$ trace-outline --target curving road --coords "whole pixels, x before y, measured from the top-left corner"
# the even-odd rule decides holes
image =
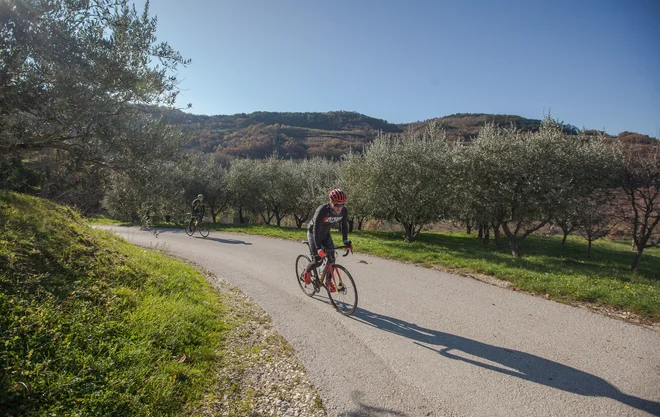
[[[270,314],[276,327],[295,349],[322,398],[329,416],[627,416],[660,415],[660,333],[562,304],[504,289],[467,278],[368,256],[358,253],[338,261],[350,270],[358,287],[360,299],[358,309],[353,317],[345,317],[335,312],[325,297],[308,298],[299,289],[293,274],[295,256],[307,250],[301,243],[247,235],[213,232],[208,239],[189,237],[181,231],[163,230],[157,235],[134,228],[109,228],[136,245],[164,247],[174,254],[202,265],[241,289]]]

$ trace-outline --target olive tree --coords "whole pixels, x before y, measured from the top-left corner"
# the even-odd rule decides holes
[[[87,215],[100,212],[102,199],[103,199],[111,170],[98,164],[91,163],[87,160],[74,157],[68,152],[57,149],[49,149],[30,156],[30,164],[38,175],[38,182],[39,186],[38,195],[60,203],[76,207],[82,214]]]
[[[475,169],[475,176],[479,179],[471,182],[475,187],[475,192],[484,208],[502,228],[509,240],[510,246],[513,256],[520,257],[519,245],[528,235],[545,225],[550,219],[550,209],[546,196],[549,184],[544,183],[547,179],[547,172],[536,163],[545,164],[536,152],[541,148],[536,146],[536,137],[522,134],[514,129],[506,129],[489,125],[483,128],[471,149],[471,164]],[[487,171],[483,172],[484,167]]]
[[[204,204],[208,206],[213,223],[216,223],[218,215],[225,210],[230,205],[229,196],[228,171],[215,159],[214,155],[207,154],[199,156],[189,163],[189,168],[184,172],[185,181],[183,198],[187,208],[190,209],[190,203],[200,194],[204,194]]]
[[[630,227],[637,252],[631,267],[632,271],[637,270],[644,250],[646,248],[660,245],[660,230],[657,226],[660,222],[660,145],[653,144],[649,147],[628,148],[624,158],[620,181],[627,200],[627,210],[622,212],[621,217]]]
[[[433,125],[423,132],[408,131],[400,135],[386,135],[378,138],[363,151],[362,155],[352,154],[347,157],[347,178],[352,178],[351,182],[355,187],[352,194],[361,195],[371,217],[398,221],[405,229],[405,241],[410,242],[416,239],[422,227],[445,216],[449,209],[447,196],[450,190],[448,178],[452,175],[452,150],[443,131]]]
[[[239,217],[240,224],[248,222],[246,218],[246,213],[255,216],[262,212],[265,208],[260,197],[262,190],[262,185],[259,178],[257,165],[259,161],[248,159],[237,159],[232,161],[230,166],[227,181],[228,179],[229,200],[235,212]]]
[[[116,130],[117,139],[123,143],[121,153],[106,147],[103,151],[103,160],[96,161],[102,167],[106,161],[113,169],[110,175],[110,182],[102,204],[112,213],[127,220],[151,221],[155,217],[163,217],[180,211],[185,176],[189,169],[189,159],[183,151],[184,138],[178,129],[159,120],[147,118],[140,119],[141,123],[131,124]],[[116,201],[123,198],[125,194],[127,201]]]
[[[256,164],[256,181],[260,185],[261,191],[259,197],[265,210],[266,215],[261,214],[267,224],[269,224],[273,216],[275,218],[277,227],[281,227],[281,222],[284,217],[293,213],[297,203],[295,196],[296,192],[301,186],[293,172],[289,168],[293,168],[293,165],[287,163],[275,155],[273,155],[268,158]]]
[[[601,138],[582,135],[567,135],[560,124],[547,117],[543,122],[539,132],[524,133],[516,130],[487,125],[481,131],[474,143],[466,149],[466,160],[469,168],[465,184],[472,190],[473,196],[471,201],[477,212],[488,213],[486,217],[501,226],[509,241],[511,251],[514,256],[520,257],[520,244],[525,238],[545,225],[561,210],[570,205],[576,195],[584,194],[594,190],[612,165],[608,163],[608,153]]]
[[[0,87],[3,96],[0,102],[0,154],[49,148],[89,150],[99,145],[116,149],[122,146],[121,138],[116,135],[118,124],[126,128],[126,122],[139,113],[142,105],[173,105],[178,93],[176,71],[178,66],[190,63],[167,44],[156,42],[156,18],[150,17],[148,1],[141,14],[126,0],[98,0],[80,1],[58,0],[22,1],[8,0],[0,2]],[[105,155],[101,152],[94,154],[98,157]]]
[[[337,181],[338,175],[338,167],[337,163],[316,157],[317,158],[307,159],[300,161],[289,160],[285,162],[285,170],[293,180],[293,188],[289,189],[289,194],[295,203],[292,209],[292,213],[297,227],[300,228],[305,222],[309,220],[318,206],[327,201],[328,191],[334,187]],[[352,204],[349,212],[352,212]]]
[[[102,201],[102,204],[112,218],[136,223],[140,222],[142,218],[142,210],[140,206],[144,189],[143,184],[135,184],[130,176],[123,173],[113,173],[110,177],[108,186],[106,188],[106,192]]]
[[[349,227],[349,231],[352,231],[355,226],[360,231],[364,220],[372,216],[372,212],[371,207],[375,207],[377,203],[377,197],[370,192],[368,188],[368,180],[365,176],[366,165],[364,161],[364,154],[350,152],[343,156],[340,168],[339,186],[346,192],[348,197]]]
[[[180,202],[183,197],[183,176],[179,166],[175,162],[167,161],[154,161],[149,164],[129,172],[121,171],[114,172],[110,180],[110,184],[103,201],[104,206],[113,217],[129,221],[138,222],[147,225],[157,218],[163,218],[180,210]]]
[[[575,222],[577,231],[582,237],[588,241],[587,257],[591,257],[592,242],[596,240],[607,236],[616,225],[612,203],[613,199],[608,190],[592,193],[577,200],[578,207],[575,212],[576,213]]]
[[[578,230],[588,241],[590,236],[604,236],[610,228],[606,223],[611,220],[611,208],[609,203],[613,196],[613,191],[618,185],[618,179],[621,165],[619,152],[617,148],[608,145],[605,137],[601,132],[597,135],[586,135],[582,132],[578,132],[577,136],[564,136],[566,144],[570,151],[563,161],[559,161],[564,169],[564,174],[568,179],[562,190],[561,198],[556,201],[552,216],[552,222],[562,230],[563,234],[561,245],[565,246],[567,236],[572,232]]]
[[[559,227],[562,232],[561,246],[565,246],[568,236],[573,232],[577,230],[580,224],[581,207],[582,199],[577,198],[555,213],[551,220],[553,226]]]
[[[486,244],[489,239],[489,231],[492,227],[495,232],[495,241],[499,246],[499,237],[501,221],[489,207],[487,197],[480,192],[482,185],[490,179],[489,166],[478,158],[477,149],[472,148],[474,144],[470,142],[456,142],[454,153],[454,175],[451,185],[452,191],[448,197],[451,209],[450,216],[455,222],[465,225],[469,234],[473,226],[479,227],[479,238],[483,238]]]

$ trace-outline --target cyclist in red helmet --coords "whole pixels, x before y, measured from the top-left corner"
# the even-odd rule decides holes
[[[347,198],[346,194],[340,189],[334,189],[329,192],[329,203],[320,205],[317,209],[312,219],[309,223],[307,237],[311,253],[315,255],[312,261],[303,272],[305,283],[309,284],[311,281],[310,271],[314,268],[320,266],[325,255],[326,250],[330,250],[330,255],[334,246],[330,233],[330,228],[341,222],[341,229],[344,246],[351,247],[351,243],[348,239],[348,214],[345,205]]]

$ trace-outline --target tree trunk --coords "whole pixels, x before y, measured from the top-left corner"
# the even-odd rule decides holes
[[[638,268],[641,258],[644,249],[644,245],[638,245],[638,249],[634,260],[631,269],[631,271],[636,271]]]
[[[588,249],[587,254],[588,258],[590,258],[592,245],[592,240],[588,240]]]
[[[281,221],[286,215],[281,216],[281,217],[278,215],[276,215],[276,219],[277,227],[281,227]]]
[[[511,232],[506,222],[502,222],[502,227],[509,240],[509,243],[511,251],[514,256],[514,257],[518,258],[522,257],[520,255],[519,242],[515,234]]]
[[[267,212],[264,216],[264,213],[261,213],[261,216],[264,222],[265,223],[269,225],[270,225],[272,220],[274,216],[274,214]]]
[[[301,228],[303,223],[304,223],[305,219],[296,215],[294,215],[294,217],[297,228]]]
[[[472,225],[471,223],[467,223],[466,226],[466,232],[469,236],[471,234],[472,230]]]
[[[406,235],[404,240],[409,243],[415,240],[414,231],[415,229],[414,224],[407,223],[403,223]]]
[[[362,226],[363,222],[364,219],[359,219],[358,221],[358,225],[357,230],[362,230]]]
[[[512,254],[517,258],[521,258],[519,247],[519,243],[516,238],[516,237],[512,235],[507,237],[509,237],[509,242]]]
[[[238,213],[239,215],[239,222],[240,224],[244,224],[244,219],[242,207],[239,207]]]
[[[494,240],[497,248],[501,248],[501,240],[500,242],[501,236],[500,231],[500,227],[499,225],[495,225],[493,228],[494,232]]]
[[[217,221],[217,215],[220,213],[218,212],[216,213],[213,208],[210,208],[211,215],[213,223],[215,224]]]

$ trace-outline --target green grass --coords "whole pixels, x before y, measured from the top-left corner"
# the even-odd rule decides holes
[[[598,241],[593,245],[591,258],[586,257],[587,243],[579,238],[569,238],[566,248],[560,246],[561,237],[530,237],[523,242],[523,257],[519,259],[513,258],[505,241],[502,249],[495,248],[493,244],[486,246],[476,236],[460,233],[424,233],[417,242],[409,245],[402,241],[402,235],[374,232],[363,232],[355,240],[367,252],[403,261],[416,263],[428,266],[439,265],[464,271],[481,273],[509,281],[518,289],[548,296],[553,299],[568,302],[586,302],[631,311],[654,321],[660,321],[660,252],[656,249],[647,250],[637,273],[629,272],[634,256],[628,243]]]
[[[499,250],[492,241],[486,246],[476,236],[463,233],[423,233],[413,244],[404,242],[402,233],[387,231],[356,231],[349,236],[354,243],[356,251],[428,267],[438,266],[464,273],[474,272],[492,276],[508,281],[517,289],[541,295],[562,302],[585,302],[632,312],[654,322],[660,322],[660,248],[645,249],[638,272],[633,273],[629,270],[636,253],[630,251],[630,243],[601,240],[594,242],[591,258],[587,257],[587,242],[579,237],[569,237],[565,248],[560,246],[561,236],[545,237],[530,236],[521,244],[522,258],[517,259],[512,256],[505,238]],[[266,225],[230,225],[218,224],[211,226],[217,230],[267,236],[300,241],[307,237],[304,229],[282,228]],[[334,233],[333,238],[335,242],[341,242],[340,236]]]
[[[226,308],[221,297],[198,272],[161,254],[135,247],[107,232],[91,230],[74,211],[40,199],[12,193],[0,192],[0,382],[0,408],[3,415],[99,415],[164,416],[189,415],[203,399],[216,394],[218,387],[231,386],[233,382],[219,379],[217,370],[229,355],[223,342],[225,335],[235,323],[225,318]]]

